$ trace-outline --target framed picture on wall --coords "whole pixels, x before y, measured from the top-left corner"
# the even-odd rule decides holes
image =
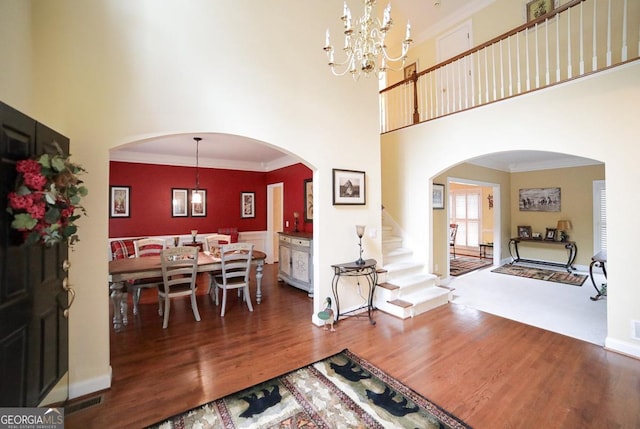
[[[441,184],[433,183],[432,199],[432,203],[433,209],[444,209],[445,193],[445,185]]]
[[[172,217],[188,217],[188,190],[180,188],[172,188],[172,196],[171,203]]]
[[[255,218],[255,192],[241,192],[241,218]]]
[[[414,73],[417,73],[417,62],[414,62],[404,67],[404,80],[408,79],[412,77]]]
[[[123,218],[130,217],[130,186],[110,186],[110,217],[114,218],[123,217]]]
[[[360,171],[333,169],[333,205],[366,205],[365,171]]]
[[[305,209],[304,214],[304,222],[312,222],[313,218],[313,184],[312,179],[305,179],[304,182],[304,205]]]
[[[191,217],[206,217],[206,189],[199,189],[197,190],[191,190],[191,199],[190,203],[191,211]],[[199,198],[194,198],[196,194]]]
[[[555,4],[555,0],[535,0],[529,1],[526,5],[526,12],[527,22],[534,20],[538,18],[551,12],[554,8]]]
[[[552,212],[559,212],[561,209],[561,188],[557,187],[558,188],[533,188],[519,189],[519,211],[525,211]]]

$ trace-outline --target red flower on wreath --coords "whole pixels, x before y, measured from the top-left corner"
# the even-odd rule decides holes
[[[34,159],[29,159],[18,161],[16,167],[18,175],[14,192],[9,193],[7,211],[14,216],[11,227],[24,233],[27,244],[39,242],[47,246],[51,246],[62,241],[67,241],[71,246],[79,240],[77,233],[77,227],[74,223],[81,216],[75,212],[77,210],[86,215],[84,208],[80,205],[80,201],[88,192],[76,175],[86,172],[81,166],[71,163],[68,156],[64,156],[57,143],[53,141],[52,145],[56,150],[55,154],[46,153]]]

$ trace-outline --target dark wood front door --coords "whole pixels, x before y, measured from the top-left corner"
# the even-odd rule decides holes
[[[23,244],[21,234],[10,227],[11,217],[6,211],[8,194],[13,188],[16,176],[15,164],[19,160],[43,153],[45,144],[55,140],[67,154],[70,141],[65,137],[6,105],[0,102],[0,196],[2,211],[0,215],[0,381],[0,407],[15,406],[38,406],[68,370],[68,322],[64,310],[68,305],[68,295],[62,284],[66,284],[68,248],[66,243],[47,248],[38,244],[27,246]]]

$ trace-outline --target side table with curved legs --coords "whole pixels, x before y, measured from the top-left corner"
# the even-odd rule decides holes
[[[372,317],[374,291],[377,283],[377,272],[376,268],[377,262],[375,259],[366,259],[363,264],[358,264],[354,262],[345,263],[333,265],[334,273],[332,284],[332,289],[336,305],[336,312],[335,321],[337,322],[340,317],[366,308],[370,325],[376,324]],[[340,311],[340,307],[338,290],[339,282],[342,277],[356,277],[358,276],[365,277],[369,287],[369,291],[367,299],[367,304],[352,310],[342,313]],[[360,314],[354,314],[352,317],[363,316]]]

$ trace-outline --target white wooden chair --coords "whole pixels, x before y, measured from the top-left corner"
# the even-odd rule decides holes
[[[216,234],[218,233],[209,235],[204,238],[204,250],[205,250],[211,253],[211,255],[215,255],[219,249],[221,245],[227,244],[231,244],[231,235],[223,234]]]
[[[198,257],[198,248],[191,246],[180,246],[166,249],[162,251],[161,258],[163,281],[158,287],[158,296],[160,307],[160,315],[163,315],[163,329],[166,329],[168,325],[170,309],[170,299],[179,297],[190,296],[192,311],[197,322],[201,320],[198,309],[196,299],[196,290],[197,286],[196,282]]]
[[[149,238],[144,239],[140,239],[133,242],[134,245],[135,257],[145,257],[149,256],[160,255],[161,251],[166,247],[165,239]],[[129,285],[133,298],[133,313],[138,315],[138,306],[142,289],[155,288],[162,282],[162,278],[150,278],[137,280]]]
[[[230,289],[235,289],[242,292],[242,298],[247,304],[249,311],[253,312],[249,289],[249,276],[251,268],[252,254],[254,245],[250,243],[234,243],[221,246],[221,251],[222,271],[217,275],[213,275],[213,284],[209,291],[210,295],[215,294],[215,299],[212,295],[211,297],[218,306],[218,289],[222,289],[222,297],[221,316],[224,318],[227,298],[227,291]]]

